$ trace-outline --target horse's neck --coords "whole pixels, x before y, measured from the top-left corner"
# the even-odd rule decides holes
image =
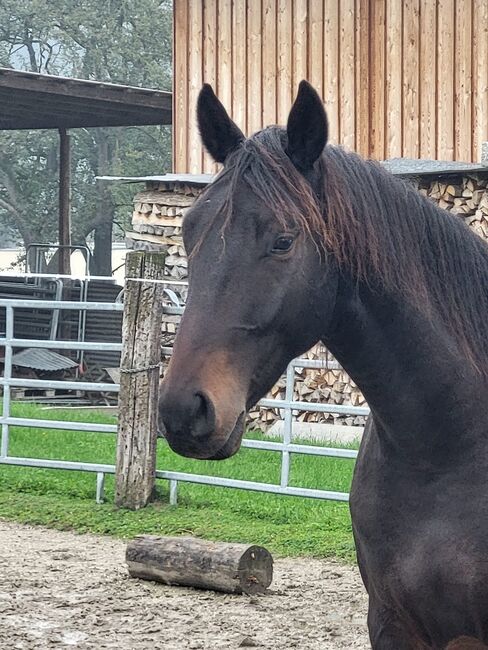
[[[364,288],[354,289],[347,285],[340,293],[337,306],[335,326],[323,340],[363,392],[370,406],[381,435],[385,440],[402,453],[436,450],[443,453],[475,439],[475,434],[485,417],[483,399],[486,389],[475,370],[470,367],[451,338],[448,328],[408,308],[400,302],[374,293]]]

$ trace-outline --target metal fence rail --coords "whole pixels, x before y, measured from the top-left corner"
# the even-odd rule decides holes
[[[99,382],[80,382],[19,379],[12,377],[12,355],[14,347],[31,347],[73,350],[90,350],[121,351],[121,342],[106,343],[71,341],[18,339],[14,337],[14,317],[16,308],[122,311],[123,307],[120,303],[47,301],[41,300],[0,299],[0,309],[6,309],[6,335],[0,338],[0,346],[5,347],[4,374],[0,379],[0,384],[3,388],[3,409],[0,419],[1,429],[0,464],[20,466],[93,472],[97,474],[96,500],[100,503],[103,499],[105,474],[115,474],[115,465],[9,456],[9,435],[11,426],[29,427],[109,433],[117,433],[117,425],[24,418],[11,416],[11,387],[45,387],[75,390],[106,391],[119,392],[119,385]],[[307,411],[367,415],[370,409],[343,405],[307,403],[293,400],[295,373],[295,368],[312,368],[323,367],[323,363],[315,360],[296,359],[289,364],[286,375],[285,400],[264,399],[259,402],[259,406],[280,409],[284,414],[284,433],[282,442],[248,439],[244,439],[242,444],[244,448],[277,452],[281,454],[280,484],[272,484],[157,469],[156,477],[170,481],[170,503],[176,504],[178,482],[182,482],[234,488],[270,493],[343,501],[348,501],[348,493],[290,486],[290,462],[291,454],[311,455],[320,457],[327,456],[354,460],[358,454],[355,450],[304,444],[297,444],[292,441],[294,411]],[[180,315],[184,309],[180,307],[165,307],[165,313]],[[336,362],[326,364],[330,368],[338,368]],[[168,279],[170,285],[175,283]]]

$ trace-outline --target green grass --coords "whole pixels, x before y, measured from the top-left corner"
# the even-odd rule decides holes
[[[168,506],[168,485],[166,481],[158,481],[156,502],[138,513],[113,508],[114,478],[106,476],[106,504],[95,504],[95,475],[91,473],[6,466],[0,465],[0,517],[27,523],[125,537],[146,533],[170,535],[190,534],[211,539],[262,544],[278,555],[304,555],[320,557],[334,557],[349,561],[354,557],[350,520],[347,504],[295,497],[283,496],[225,488],[178,483],[178,507]],[[109,434],[17,427],[11,427],[9,455],[113,464],[115,455],[115,435]],[[279,483],[281,455],[275,452],[242,449],[236,456],[225,461],[196,461],[176,456],[163,441],[158,441],[157,469],[174,470],[264,482]],[[292,455],[290,485],[345,491],[349,490],[353,466],[351,460]],[[101,412],[66,410],[42,410],[38,405],[15,403],[12,414],[20,417],[116,423],[115,417]],[[253,432],[251,437],[260,438],[259,433]]]

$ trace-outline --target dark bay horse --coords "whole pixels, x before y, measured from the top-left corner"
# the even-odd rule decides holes
[[[308,82],[302,82],[285,129],[272,126],[246,139],[207,84],[200,93],[197,110],[200,132],[207,151],[225,167],[184,218],[183,235],[189,258],[189,295],[169,368],[160,390],[160,414],[170,446],[181,455],[203,459],[225,459],[239,450],[247,410],[271,388],[291,360],[322,340],[362,390],[372,410],[355,469],[350,504],[359,566],[369,597],[368,627],[374,650],[456,649],[485,647],[488,637],[488,246],[457,218],[446,213],[375,163],[327,144],[327,119],[321,100]]]

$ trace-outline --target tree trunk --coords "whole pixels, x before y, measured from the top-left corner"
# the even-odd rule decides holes
[[[91,259],[91,267],[90,271],[92,275],[105,276],[112,276],[112,220],[105,221],[96,227],[94,231],[94,244],[93,255]]]
[[[109,186],[106,182],[97,182],[99,198],[97,209],[100,217],[94,231],[94,248],[90,271],[92,275],[112,276],[112,239],[113,221],[115,214],[115,208]],[[114,154],[113,136],[105,129],[98,129],[96,137],[98,148],[97,175],[106,175],[110,173]]]

